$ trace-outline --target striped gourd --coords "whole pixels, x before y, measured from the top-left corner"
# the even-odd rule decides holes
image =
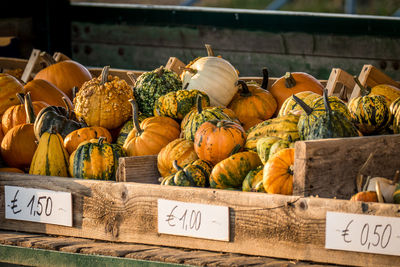
[[[393,119],[392,125],[393,133],[396,134],[400,133],[400,97],[399,97],[392,102],[389,109]]]
[[[324,97],[320,97],[314,100],[311,106],[306,104],[305,102],[300,99],[295,95],[293,97],[294,99],[304,111],[301,115],[299,119],[298,126],[299,135],[301,140],[305,140],[305,138],[309,133],[310,128],[313,123],[322,115],[326,114],[326,111],[324,103]],[[329,103],[331,110],[342,113],[346,117],[351,121],[351,117],[348,109],[345,103],[336,96],[331,96],[326,99],[330,102]]]
[[[44,132],[41,136],[39,140],[39,144],[36,150],[31,163],[29,171],[29,174],[51,176],[55,176],[68,177],[68,153],[64,147],[63,142],[61,135],[55,132]]]
[[[280,117],[289,114],[289,112],[294,111],[303,111],[299,104],[295,101],[293,97],[291,96],[284,101],[280,110],[279,109],[278,117]],[[321,95],[313,92],[311,91],[303,91],[305,92],[300,92],[295,94],[295,95],[308,105],[311,106],[314,100],[321,97]]]
[[[273,136],[281,138],[286,140],[290,137],[292,141],[299,140],[299,133],[297,127],[299,116],[293,114],[289,114],[284,116],[271,119],[265,121],[256,125],[248,130],[248,136],[246,141],[245,148],[247,150],[257,151],[256,146],[259,139],[264,137]]]
[[[202,103],[202,98],[199,94],[196,101],[196,108],[192,109],[184,118],[181,123],[181,127],[184,138],[188,140],[194,141],[195,134],[197,130],[204,122],[214,120],[227,120],[237,122],[236,118],[234,118],[234,113],[230,110],[226,108],[220,107],[203,107],[201,103]]]
[[[393,194],[393,203],[398,204],[400,204],[400,184],[397,184],[397,185]]]
[[[125,154],[121,146],[104,142],[104,137],[100,137],[99,139],[93,139],[81,143],[75,151],[70,155],[70,167],[69,169],[72,176],[78,178],[90,179],[105,180],[115,180],[115,176],[118,165],[119,158],[126,155]]]
[[[263,185],[263,165],[261,165],[255,169],[251,170],[246,176],[242,184],[242,191],[251,192],[265,192]]]
[[[124,143],[128,136],[130,132],[134,127],[133,118],[131,117],[130,119],[126,121],[120,130],[117,137],[116,144],[123,146]],[[146,120],[147,116],[139,112],[138,115],[138,122],[141,123],[145,118]]]

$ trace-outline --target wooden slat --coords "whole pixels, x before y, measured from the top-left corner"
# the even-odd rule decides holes
[[[154,184],[159,184],[158,178],[161,177],[158,170],[157,165],[157,155],[150,155],[148,156],[125,157],[119,158],[119,169],[117,177],[117,181],[124,182],[136,182]]]
[[[380,84],[387,84],[400,88],[400,83],[394,80],[386,74],[378,69],[372,65],[364,65],[358,77],[362,85],[367,86],[373,87]],[[356,85],[351,96],[351,100],[352,99],[361,95],[360,86]]]
[[[168,61],[165,66],[165,68],[171,70],[175,72],[179,75],[183,72],[183,68],[187,65],[178,59],[179,58],[174,57],[170,57]]]
[[[262,193],[242,192],[226,190],[189,188],[136,183],[119,183],[106,181],[86,180],[68,178],[46,177],[20,174],[2,173],[0,177],[0,191],[4,190],[3,185],[10,185],[70,192],[73,196],[74,218],[73,227],[60,226],[10,220],[4,219],[4,194],[0,194],[0,229],[13,230],[88,238],[122,242],[136,242],[149,244],[238,253],[348,265],[377,266],[400,264],[400,257],[362,253],[328,250],[324,249],[326,212],[331,211],[399,217],[398,205],[371,203],[351,202],[347,200],[339,200],[319,198],[304,198],[296,196],[271,195]],[[228,206],[230,210],[230,225],[231,233],[229,242],[200,239],[159,234],[157,230],[157,202],[159,198],[198,203]]]
[[[294,182],[294,195],[308,196],[317,195],[321,197],[336,197],[342,199],[349,199],[356,192],[355,180],[357,173],[368,157],[371,153],[375,153],[371,163],[367,167],[364,173],[365,177],[369,175],[392,178],[400,165],[400,159],[397,154],[400,149],[400,135],[387,135],[332,139],[316,140],[296,142],[295,147]]]
[[[356,85],[353,76],[345,71],[339,68],[333,68],[330,75],[326,85],[326,89],[328,90],[328,95],[331,96],[337,96],[339,97],[346,102],[350,99],[354,86]]]
[[[30,76],[32,75],[34,68],[37,67],[38,63],[39,63],[40,53],[41,51],[37,49],[33,49],[31,53],[30,57],[24,69],[24,71],[22,75],[21,80],[26,83],[33,78]]]

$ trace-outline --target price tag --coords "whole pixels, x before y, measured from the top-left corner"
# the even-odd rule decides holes
[[[352,251],[400,256],[400,218],[345,213],[331,212],[327,212],[326,221],[326,237],[325,248],[332,249]]]
[[[175,201],[162,199],[158,199],[158,232],[166,234],[185,236],[208,239],[225,241],[229,241],[229,211],[228,207],[211,205],[199,204]]]
[[[72,197],[70,192],[61,192],[39,189],[10,186],[4,186],[5,192],[5,218],[19,220],[53,224],[68,226],[72,226]]]

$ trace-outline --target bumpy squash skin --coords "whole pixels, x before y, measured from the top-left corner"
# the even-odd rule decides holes
[[[198,90],[181,90],[170,92],[165,95],[161,96],[155,101],[154,108],[154,116],[166,116],[174,119],[181,120],[185,117],[186,114],[190,112],[192,108],[196,105],[196,100],[198,95],[202,95],[202,106],[205,107],[210,105],[210,100],[206,93]]]
[[[242,191],[249,192],[265,192],[262,182],[263,180],[263,166],[261,165],[255,169],[251,170],[246,176],[243,182],[242,187]]]
[[[116,171],[118,167],[118,162],[120,157],[126,156],[126,155],[120,146],[115,144],[111,144],[101,141],[102,138],[98,139],[93,139],[88,141],[82,142],[76,150],[70,155],[70,170],[73,177],[86,179],[107,180],[115,180]]]
[[[63,145],[63,140],[61,136],[57,133],[52,133],[46,132],[42,134],[39,140],[39,144],[36,150],[31,163],[29,171],[29,174],[38,175],[51,176],[55,176],[68,177],[69,154],[66,150]]]
[[[134,95],[136,100],[139,107],[139,110],[147,116],[153,116],[154,106],[157,99],[162,96],[168,93],[173,91],[177,91],[182,88],[182,83],[178,76],[175,72],[165,69],[161,65],[161,67],[157,69],[150,72],[146,72],[139,76],[135,84],[134,91]]]
[[[252,151],[246,151],[237,153],[222,161],[215,165],[210,176],[210,187],[214,188],[225,189],[241,189],[243,181],[250,170],[254,169],[262,164],[260,159],[256,153]]]
[[[184,167],[188,164],[198,159],[198,157],[194,149],[194,144],[192,141],[181,138],[177,138],[171,142],[163,148],[162,148],[157,157],[157,166],[160,173],[162,177],[168,176],[176,172],[176,170],[173,165],[173,161],[176,160],[179,166]]]
[[[293,176],[294,154],[294,148],[287,148],[282,150],[281,150],[268,160],[264,167],[263,171],[263,182],[264,188],[267,193],[273,194],[277,194],[292,195],[293,189]]]
[[[391,122],[392,117],[384,97],[379,95],[372,96],[363,96],[354,98],[349,102],[348,107],[350,111],[351,115],[352,121],[357,128],[365,135],[371,135],[376,133],[388,126]]]
[[[267,120],[249,129],[247,139],[245,145],[245,150],[251,150],[256,152],[257,150],[256,146],[259,139],[265,137],[272,136],[281,138],[286,140],[290,137],[293,142],[299,140],[299,134],[297,126],[299,120],[299,116],[293,114],[289,114],[284,116]]]

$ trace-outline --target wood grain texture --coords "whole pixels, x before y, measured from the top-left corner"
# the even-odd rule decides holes
[[[351,95],[355,85],[355,82],[353,76],[345,71],[339,68],[333,68],[327,82],[326,87],[329,96],[339,96],[346,99],[341,99],[347,101],[351,98]],[[340,96],[342,95],[342,90],[344,90],[343,95],[344,96]]]
[[[123,157],[119,159],[119,164],[117,177],[117,181],[124,182],[134,182],[154,184],[159,184],[158,180],[161,176],[158,170],[157,163],[157,155],[150,155],[147,156]]]
[[[383,135],[379,136],[370,136],[347,138],[330,139],[296,142],[295,149],[294,180],[294,190],[293,194],[303,196],[319,195],[321,197],[348,199],[356,192],[355,178],[357,173],[368,157],[371,153],[375,153],[372,161],[367,167],[364,172],[365,177],[369,175],[373,177],[377,176],[391,178],[394,176],[396,170],[400,168],[400,159],[397,154],[400,149],[400,135]]]
[[[361,71],[358,77],[362,85],[367,86],[373,87],[380,84],[387,84],[400,88],[400,83],[395,81],[389,76],[385,73],[378,69],[372,65],[368,64],[367,64],[363,66]],[[360,87],[357,85],[355,85],[351,98],[352,99],[361,95]]]
[[[71,192],[73,196],[74,218],[73,227],[68,227],[10,220],[4,219],[4,194],[0,194],[0,229],[69,236],[121,242],[131,242],[236,253],[339,264],[370,266],[400,265],[400,257],[329,250],[324,249],[326,211],[335,211],[400,217],[397,205],[368,203],[364,213],[361,203],[348,201],[318,198],[304,198],[296,196],[270,195],[262,193],[241,192],[237,191],[197,188],[188,188],[136,183],[119,183],[115,182],[52,177],[47,177],[19,174],[1,173],[0,178],[0,192],[4,192],[4,185],[10,185]],[[217,241],[159,234],[157,230],[157,202],[159,198],[181,201],[226,206],[230,207],[230,242]]]
[[[165,66],[166,69],[176,72],[179,76],[183,71],[183,68],[185,68],[186,64],[179,60],[178,58],[174,57],[170,57],[168,61]]]

